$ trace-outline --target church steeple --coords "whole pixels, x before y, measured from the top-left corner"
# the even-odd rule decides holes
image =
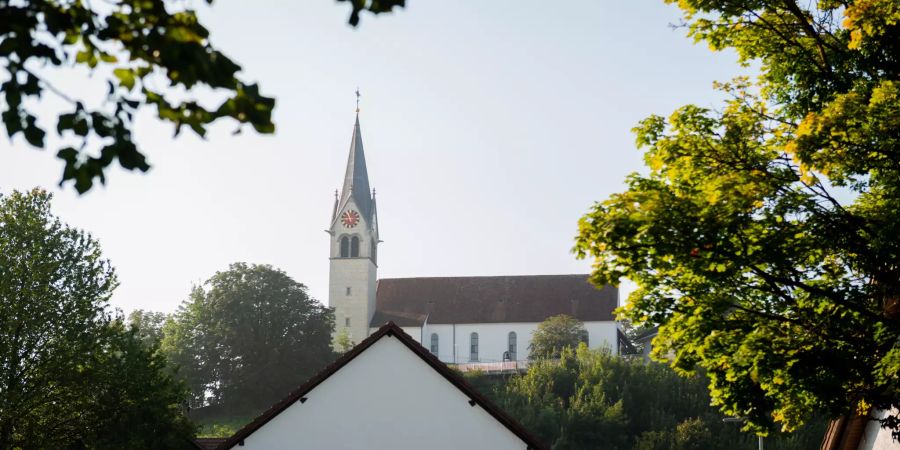
[[[335,321],[335,345],[339,341],[338,337],[345,336],[357,343],[369,335],[369,326],[375,310],[377,269],[377,252],[379,243],[377,217],[374,194],[370,188],[357,110],[345,175],[340,193],[336,195],[331,224],[328,230],[331,242],[330,257],[329,306],[334,307]]]
[[[372,218],[373,206],[360,128],[358,112],[353,131],[347,165],[338,209],[341,209],[352,199],[367,222],[371,224]]]

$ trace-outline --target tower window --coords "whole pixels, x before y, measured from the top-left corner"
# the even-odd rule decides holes
[[[470,334],[470,361],[479,361],[479,338],[478,333],[474,332]]]
[[[350,242],[349,237],[345,236],[340,239],[340,257],[345,258],[350,256]]]
[[[346,296],[351,296],[351,287],[347,286],[349,287],[346,287]]]
[[[508,353],[509,359],[513,361],[517,360],[517,334],[513,331],[508,333]]]
[[[346,317],[345,320],[345,327],[350,327],[351,323],[351,319],[348,317]]]
[[[359,256],[359,252],[360,242],[358,237],[357,236],[353,236],[351,240],[350,249],[350,256],[353,257],[357,257]]]
[[[432,333],[431,335],[430,350],[433,355],[438,356],[439,346],[439,337],[437,333]]]

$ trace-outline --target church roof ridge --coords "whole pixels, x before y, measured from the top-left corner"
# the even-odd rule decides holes
[[[377,281],[388,280],[408,280],[457,279],[468,279],[507,278],[524,278],[547,277],[582,277],[587,278],[591,275],[587,273],[567,273],[565,274],[527,274],[505,275],[478,275],[438,276],[423,276],[380,278]]]
[[[420,326],[428,315],[428,323],[439,324],[458,323],[539,323],[552,316],[566,314],[585,322],[592,321],[615,321],[614,311],[618,305],[618,289],[610,285],[598,286],[591,283],[588,274],[555,275],[487,276],[469,277],[435,277],[379,279],[376,284],[376,301],[375,310],[369,325],[373,327],[390,320],[401,326]]]

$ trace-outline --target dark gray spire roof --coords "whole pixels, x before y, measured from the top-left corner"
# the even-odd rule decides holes
[[[372,224],[373,200],[371,195],[360,129],[359,119],[357,114],[353,132],[345,177],[340,198],[340,204],[342,208],[347,203],[351,197],[360,210],[360,214],[364,217],[368,224]]]

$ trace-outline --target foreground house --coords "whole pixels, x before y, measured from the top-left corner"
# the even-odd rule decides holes
[[[543,445],[519,424],[487,400],[395,324],[389,322],[343,356],[217,447],[221,449],[360,449],[364,448],[429,449],[488,448],[493,449],[544,449]]]
[[[599,290],[589,283],[587,275],[554,275],[475,277],[442,277],[377,279],[378,248],[381,243],[375,193],[370,187],[358,116],[353,131],[345,175],[340,193],[336,191],[328,233],[330,237],[330,267],[328,304],[335,309],[336,336],[346,336],[350,341],[359,342],[388,321],[394,322],[446,363],[465,364],[526,360],[533,332],[539,323],[552,316],[562,314],[570,315],[583,322],[588,333],[588,346],[594,348],[607,347],[618,353],[621,336],[613,312],[618,305],[618,290],[610,285]],[[452,235],[450,224],[430,224],[422,228],[423,244],[440,236]]]
[[[889,410],[874,411],[867,416],[855,415],[830,421],[820,450],[900,450],[900,443],[892,438],[890,430],[881,427],[877,419],[883,419],[888,415]]]

